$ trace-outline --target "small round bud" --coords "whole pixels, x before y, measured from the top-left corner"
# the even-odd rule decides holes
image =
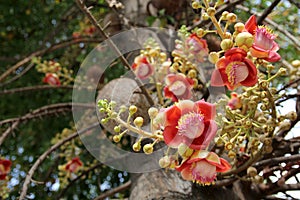
[[[233,44],[232,40],[230,39],[226,39],[222,40],[222,41],[220,45],[222,49],[226,51],[227,50],[232,48]]]
[[[105,124],[109,121],[108,120],[107,118],[103,118],[102,120],[101,118],[101,123],[104,124]]]
[[[204,20],[208,20],[209,18],[209,16],[206,12],[202,14],[202,19]]]
[[[232,150],[234,146],[234,144],[230,142],[227,142],[225,145],[225,149],[228,150]]]
[[[145,154],[149,154],[153,153],[153,145],[151,144],[146,144],[145,146],[144,144],[143,150]]]
[[[300,67],[300,60],[295,60],[291,62],[292,66],[296,68]]]
[[[156,57],[160,54],[159,53],[157,50],[153,49],[152,49],[149,51],[149,55],[152,57]]]
[[[257,169],[255,167],[249,166],[251,167],[248,167],[247,171],[247,175],[251,177],[255,177],[257,174]]]
[[[170,166],[171,162],[170,158],[167,156],[162,157],[159,161],[159,164],[161,168],[168,168],[166,167]]]
[[[259,175],[256,175],[254,178],[254,180],[258,183],[262,183],[263,181],[263,177]]]
[[[245,121],[245,128],[251,128],[252,126],[252,121],[248,119]]]
[[[190,71],[189,69],[187,76],[190,78],[196,78],[197,76],[197,71],[193,69],[191,69]]]
[[[115,112],[113,112],[110,117],[113,118],[115,118],[119,115]]]
[[[141,146],[140,142],[135,142],[137,143],[134,143],[132,147],[135,152],[136,152],[140,151],[141,147]]]
[[[286,131],[290,129],[291,125],[291,123],[287,121],[284,121],[280,123],[279,128],[284,131]]]
[[[225,40],[226,39],[230,39],[232,35],[230,32],[226,32],[224,35]]]
[[[116,107],[117,103],[115,101],[111,101],[110,104],[111,107],[114,108]]]
[[[167,57],[166,53],[162,52],[161,52],[159,56],[160,56],[161,60],[166,60],[167,58]]]
[[[294,111],[289,112],[287,115],[286,113],[286,118],[291,119],[289,120],[295,121],[297,118],[297,113]]]
[[[222,14],[222,18],[227,19],[227,15],[230,13],[228,11],[224,11]]]
[[[209,7],[207,10],[207,14],[210,16],[214,16],[216,12],[216,9],[212,7]]]
[[[274,148],[270,145],[265,145],[263,149],[265,153],[270,154],[268,153],[272,153],[273,149]]]
[[[106,110],[103,108],[101,108],[100,107],[99,112],[104,113]]]
[[[212,52],[210,53],[208,58],[211,63],[214,64],[219,60],[219,54],[215,52]]]
[[[121,105],[120,108],[120,112],[125,112],[127,109],[128,108],[124,105]]]
[[[236,36],[235,41],[237,46],[244,49],[244,50],[248,50],[248,49],[253,46],[252,45],[254,41],[254,39],[253,35],[247,32],[242,32],[240,33]]]
[[[235,24],[234,27],[235,31],[239,32],[240,34],[244,29],[245,25],[243,23],[239,22]]]
[[[144,121],[142,117],[137,117],[136,119],[135,117],[134,124],[135,126],[140,128],[143,124]]]
[[[227,17],[226,19],[230,22],[232,23],[236,22],[237,18],[237,16],[233,13],[229,13],[228,12]]]
[[[131,105],[129,108],[129,111],[131,115],[132,115],[137,112],[137,107],[135,105]]]
[[[199,2],[195,1],[192,3],[192,8],[195,9],[201,8],[200,7],[200,6]]]
[[[189,148],[186,144],[182,143],[181,143],[178,148],[178,151],[179,155],[180,155],[184,157],[188,157],[192,155],[193,151],[193,150]]]
[[[280,75],[287,75],[287,69],[283,68],[280,68],[278,72]]]
[[[119,135],[114,135],[113,137],[113,141],[117,143],[120,142],[121,138],[121,136]]]
[[[259,84],[259,86],[263,89],[267,89],[269,85],[267,81],[261,81]]]
[[[148,109],[148,114],[150,118],[150,119],[154,119],[157,115],[158,113],[158,109],[154,107],[152,107]]]
[[[233,151],[231,149],[228,153],[228,157],[232,159],[234,159],[236,157],[236,153]]]
[[[118,133],[121,131],[121,127],[119,126],[115,126],[114,129],[115,132]]]

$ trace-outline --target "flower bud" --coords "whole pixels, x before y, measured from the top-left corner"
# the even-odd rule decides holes
[[[207,14],[210,16],[214,16],[216,12],[215,8],[211,7],[210,6],[207,10]]]
[[[208,20],[209,18],[209,16],[206,12],[202,14],[202,19],[204,20]]]
[[[190,78],[196,78],[197,76],[197,71],[195,69],[191,69],[190,71],[189,69],[187,76]]]
[[[291,62],[292,66],[296,68],[300,67],[300,60],[295,60]]]
[[[287,75],[287,69],[283,68],[280,68],[278,72],[280,75]]]
[[[106,124],[109,120],[107,118],[103,118],[102,120],[101,118],[101,123],[104,124]]]
[[[140,151],[141,147],[141,146],[140,142],[135,142],[137,143],[134,143],[132,147],[135,152],[136,152]]]
[[[170,167],[171,161],[169,157],[169,156],[165,156],[163,157],[159,160],[159,164],[161,168],[167,168],[169,165]]]
[[[227,142],[225,145],[225,149],[228,150],[232,150],[234,146],[234,144],[230,142]]]
[[[119,126],[115,126],[114,129],[115,132],[118,133],[121,131],[121,127]]]
[[[153,153],[153,145],[151,144],[146,144],[145,146],[144,144],[143,150],[145,154],[149,154]]]
[[[150,118],[150,119],[154,119],[157,115],[158,113],[158,109],[154,107],[152,107],[148,109],[148,114]]]
[[[228,13],[226,17],[227,20],[232,23],[236,22],[237,18],[237,16],[233,13]]]
[[[113,141],[117,143],[120,142],[121,138],[121,136],[119,135],[114,135],[113,137]]]
[[[254,41],[254,39],[253,35],[247,32],[244,32],[240,33],[236,36],[235,41],[237,46],[244,49],[245,50],[246,50],[253,46],[252,45]]]
[[[202,6],[198,3],[200,2],[194,1],[192,4],[192,8],[194,9],[198,9]]]
[[[129,108],[130,115],[132,115],[137,112],[137,107],[135,105],[131,105]]]
[[[224,11],[222,14],[222,17],[225,19],[227,19],[227,15],[230,13],[228,11]]]
[[[137,117],[136,119],[135,117],[134,124],[135,126],[139,128],[142,126],[144,121],[142,117]]]
[[[188,157],[192,155],[193,151],[193,150],[189,148],[186,144],[182,143],[181,143],[178,148],[178,151],[179,155],[180,155],[184,157]]]
[[[208,58],[211,63],[214,64],[219,60],[219,54],[215,52],[212,52],[210,53]]]
[[[294,111],[289,112],[287,115],[286,113],[286,118],[291,119],[289,120],[295,121],[297,118],[297,113]]]
[[[251,177],[255,177],[257,174],[257,169],[255,167],[249,166],[251,167],[248,167],[247,171],[247,175]]]
[[[226,51],[227,50],[232,48],[233,44],[232,40],[230,39],[226,39],[222,40],[222,41],[220,45],[222,49]]]
[[[234,27],[235,31],[239,32],[240,34],[244,29],[245,25],[243,23],[239,22],[235,24]]]
[[[290,122],[286,121],[284,121],[280,123],[279,127],[282,131],[286,131],[290,129],[291,125]]]

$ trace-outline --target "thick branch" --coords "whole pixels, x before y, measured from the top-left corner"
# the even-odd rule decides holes
[[[75,132],[64,139],[60,141],[52,146],[39,157],[30,169],[26,177],[21,190],[19,200],[24,200],[26,196],[28,188],[29,183],[30,184],[32,177],[34,173],[40,165],[51,153],[59,148],[64,144],[69,141],[70,141],[75,138],[96,127],[99,126],[99,123],[95,123],[93,124],[87,128],[84,129],[77,132]]]

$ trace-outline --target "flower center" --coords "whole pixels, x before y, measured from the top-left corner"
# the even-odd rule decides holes
[[[265,50],[270,50],[272,49],[274,40],[276,36],[269,31],[266,27],[259,27],[256,29],[255,40],[255,44],[256,46]]]
[[[173,92],[176,96],[180,96],[184,94],[186,90],[187,89],[185,84],[181,81],[175,81],[169,88],[171,92]]]
[[[215,179],[216,177],[216,166],[210,164],[206,161],[200,161],[198,162],[193,164],[192,167],[192,176],[195,181],[200,184],[210,185]]]
[[[247,68],[246,64],[242,62],[239,62],[235,61],[237,62],[232,62],[227,66],[225,71],[228,77],[228,80],[231,85],[235,85],[241,82],[247,78],[249,74],[248,68]]]
[[[203,133],[205,125],[204,124],[204,117],[202,114],[198,113],[191,112],[189,113],[184,115],[179,119],[178,126],[178,133],[179,135],[183,135],[191,139],[193,139],[199,137]]]
[[[147,64],[143,63],[141,63],[138,68],[138,72],[139,76],[146,76],[149,72],[149,66]]]

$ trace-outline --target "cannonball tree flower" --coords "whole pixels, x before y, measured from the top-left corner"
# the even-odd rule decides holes
[[[134,72],[138,78],[140,78],[142,80],[146,79],[152,75],[153,75],[154,71],[154,66],[150,64],[145,56],[139,56],[137,57],[136,57],[132,66],[131,67]]]
[[[12,163],[11,161],[6,159],[1,159],[0,157],[0,180],[5,180],[5,179],[7,175],[10,171]]]
[[[214,137],[216,136],[217,126],[214,119],[216,113],[216,109],[214,104],[209,103],[202,100],[195,102],[188,100],[182,100],[168,108],[163,111],[163,115],[159,113],[159,121],[162,122],[164,140],[167,145],[174,148],[178,148],[181,143],[186,144],[189,148],[198,150],[206,148]]]
[[[246,58],[247,54],[243,49],[237,48],[232,48],[226,52],[224,57],[220,58],[216,64],[217,69],[214,70],[211,77],[211,85],[220,87],[226,85],[229,90],[232,90],[242,85],[247,87],[252,86],[256,84],[258,79],[257,74],[257,70],[255,66],[252,61]]]
[[[192,91],[194,83],[194,81],[183,74],[181,73],[177,73],[179,74],[168,74],[165,80],[166,85],[164,89],[164,94],[166,98],[170,98],[173,100],[172,101],[176,102],[179,100],[190,99],[192,95]]]
[[[187,38],[186,43],[187,41],[187,45],[190,49],[192,53],[196,55],[196,59],[200,62],[202,62],[204,61],[204,57],[207,56],[209,51],[207,43],[205,39],[199,38],[196,34],[192,34]]]
[[[272,33],[272,31],[268,28],[264,26],[257,26],[256,18],[253,14],[248,20],[245,25],[245,30],[246,30],[253,35],[254,35],[254,42],[251,49],[250,50],[252,56],[259,58],[261,58],[269,62],[276,62],[280,60],[281,58],[279,54],[276,52],[280,49],[279,48],[278,44],[274,41],[276,37],[276,35]]]
[[[190,181],[194,181],[202,185],[209,185],[213,183],[215,181],[217,172],[225,172],[232,168],[231,167],[229,163],[224,159],[219,157],[217,154],[203,150],[201,150],[193,153],[191,157],[178,167],[177,166],[176,170],[180,171],[183,178],[184,179]]]
[[[43,82],[45,83],[49,83],[47,84],[55,86],[60,86],[61,84],[61,83],[58,76],[54,73],[46,73],[45,77],[43,78]]]
[[[77,172],[83,164],[79,158],[77,157],[75,157],[66,164],[65,169],[67,171],[73,173]]]

